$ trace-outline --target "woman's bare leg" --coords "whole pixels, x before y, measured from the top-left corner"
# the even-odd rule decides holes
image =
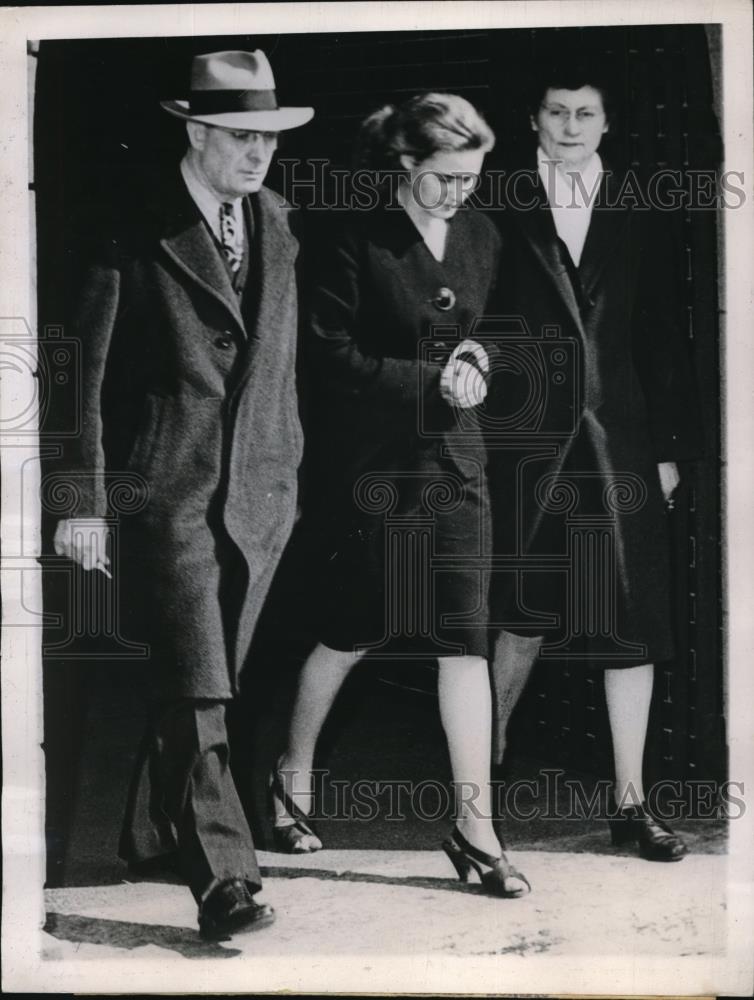
[[[472,845],[496,857],[500,854],[500,847],[492,825],[492,810],[490,774],[491,732],[492,721],[490,685],[487,661],[479,655],[439,658],[438,694],[441,719],[447,740],[453,780],[456,793],[457,828]]]
[[[490,775],[492,712],[490,683],[487,661],[479,656],[439,658],[438,692],[441,717],[447,741],[456,796],[456,825],[461,835],[473,846],[495,858],[500,858],[501,846],[493,829]],[[528,883],[512,873],[505,878],[506,893],[528,892]]]
[[[308,657],[301,671],[289,728],[287,746],[279,762],[279,771],[285,790],[301,812],[308,815],[312,808],[312,769],[316,744],[326,719],[345,680],[352,668],[361,657],[361,653],[335,650],[319,643]],[[292,822],[281,802],[275,800],[276,825],[282,826]]]
[[[612,737],[616,778],[614,792],[616,803],[622,805],[641,804],[645,799],[643,784],[643,760],[650,706],[652,696],[654,669],[652,663],[636,667],[623,669],[606,669],[604,681],[609,720]]]

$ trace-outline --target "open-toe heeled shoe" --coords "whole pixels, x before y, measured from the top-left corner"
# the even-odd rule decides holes
[[[639,855],[646,860],[664,862],[680,861],[689,851],[683,839],[670,828],[668,824],[651,814],[645,804],[638,806],[628,806],[621,809],[617,816],[609,820],[612,842],[613,846],[622,846],[636,842]]]
[[[490,894],[508,898],[517,898],[525,895],[532,889],[526,877],[514,868],[508,860],[503,850],[500,856],[496,858],[474,847],[460,832],[456,826],[448,839],[442,843],[442,847],[455,868],[461,882],[468,882],[471,869],[475,870],[480,879],[482,885]]]
[[[277,763],[269,778],[269,785],[273,823],[273,834],[275,845],[282,852],[292,854],[312,853],[321,849],[322,845],[309,819],[299,808],[285,790]],[[281,823],[276,805],[282,807],[290,821]],[[312,844],[313,839],[317,844]]]

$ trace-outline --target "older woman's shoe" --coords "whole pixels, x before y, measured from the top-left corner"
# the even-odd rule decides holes
[[[474,847],[460,832],[456,826],[449,838],[441,845],[455,868],[461,882],[467,883],[472,869],[476,872],[482,885],[489,894],[507,898],[518,898],[527,894],[531,889],[528,880],[510,864],[503,850],[500,856],[496,858]]]
[[[688,853],[688,849],[682,838],[678,835],[663,821],[652,815],[645,804],[638,806],[633,805],[622,808],[616,817],[609,820],[613,846],[624,846],[630,843],[636,843],[641,857],[649,861],[669,862],[680,861]]]
[[[240,878],[229,878],[222,881],[211,890],[200,906],[198,919],[200,936],[208,940],[228,940],[235,933],[257,930],[270,925],[275,919],[274,909],[267,904],[258,904],[254,900],[246,882]]]

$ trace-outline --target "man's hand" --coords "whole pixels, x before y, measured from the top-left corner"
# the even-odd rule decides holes
[[[486,352],[482,346],[467,338],[454,349],[441,375],[440,384],[440,392],[444,400],[454,406],[464,409],[476,406],[483,402],[487,394],[487,388],[483,375],[489,371],[489,360]],[[477,361],[479,367],[461,358],[462,354],[471,354]]]
[[[658,471],[663,497],[670,509],[673,505],[673,494],[679,483],[680,478],[676,464],[673,462],[658,463]]]
[[[108,527],[103,518],[82,518],[80,519],[66,519],[58,522],[54,538],[54,550],[57,555],[66,557],[76,562],[86,570],[98,569],[111,579],[111,575],[107,567],[111,563],[106,551]]]

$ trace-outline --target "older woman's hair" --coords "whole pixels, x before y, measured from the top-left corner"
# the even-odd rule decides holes
[[[615,82],[611,71],[601,59],[567,59],[560,61],[545,62],[535,67],[529,81],[528,90],[528,112],[535,118],[549,89],[562,89],[575,91],[587,86],[592,88],[600,94],[607,120],[611,123],[615,116]]]
[[[481,115],[466,99],[454,94],[428,93],[411,98],[399,106],[388,105],[370,115],[362,124],[357,141],[354,160],[355,166],[375,170],[401,170],[400,155],[408,155],[421,162],[440,152],[480,150],[486,153],[495,145],[494,134]]]

